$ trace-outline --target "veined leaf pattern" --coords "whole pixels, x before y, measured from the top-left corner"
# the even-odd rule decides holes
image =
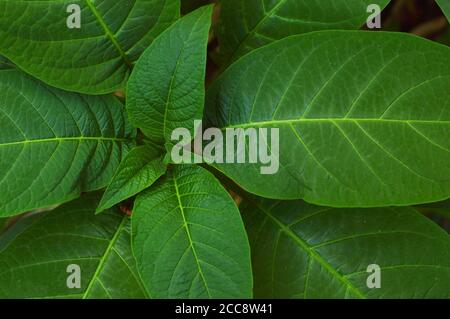
[[[0,237],[0,297],[7,298],[149,298],[139,277],[131,250],[130,219],[115,209],[110,209],[99,216],[95,216],[94,212],[100,198],[99,194],[90,194],[62,206],[53,211],[24,218]],[[70,274],[67,270],[69,265],[78,265],[80,270],[80,288],[69,288],[66,283]]]
[[[56,0],[38,1],[0,0],[0,53],[6,56],[22,69],[52,86],[76,92],[94,94],[108,93],[123,88],[133,64],[148,45],[166,28],[179,17],[180,0]],[[81,10],[81,27],[73,29],[67,28],[66,21],[71,13],[66,13],[69,5],[79,6]]]
[[[397,33],[350,31],[323,31],[310,34],[290,37],[250,53],[231,66],[210,88],[207,95],[206,116],[211,125],[221,128],[279,128],[279,172],[272,175],[260,175],[259,164],[215,164],[218,168],[248,191],[264,197],[279,199],[303,199],[317,205],[347,207],[364,207],[414,204],[442,200],[450,196],[450,95],[450,48],[413,36]],[[266,61],[271,61],[267,68],[259,67]]]
[[[114,97],[83,96],[58,90],[47,86],[15,70],[2,70],[0,74],[0,126],[2,130],[0,137],[0,216],[10,216],[30,210],[62,203],[78,197],[80,193],[103,188],[108,184],[122,158],[133,144],[135,133],[126,120],[123,105]]]

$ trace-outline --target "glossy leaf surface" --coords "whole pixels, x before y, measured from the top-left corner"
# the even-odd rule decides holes
[[[415,37],[398,33],[337,31],[325,31],[290,37],[253,52],[232,65],[209,89],[207,101],[207,118],[214,127],[240,129],[279,129],[279,171],[274,175],[261,175],[260,170],[261,164],[215,164],[218,168],[248,191],[264,197],[279,199],[303,199],[314,204],[340,207],[405,205],[436,201],[448,198],[450,194],[450,108],[450,48]],[[260,138],[259,147],[265,147]]]
[[[301,201],[283,202],[264,200],[242,204],[242,210],[251,242],[256,298],[450,298],[450,240],[448,235],[438,226],[411,208],[337,209],[308,205]],[[375,270],[367,271],[370,265],[378,265],[380,272],[380,288],[369,288],[368,284],[376,283],[375,279],[370,277]]]
[[[179,16],[180,5],[179,0],[85,0],[58,0],[38,1],[0,0],[0,53],[6,56],[25,71],[53,86],[76,92],[97,94],[110,92],[123,88],[133,64],[152,41]],[[80,19],[79,27],[73,27],[78,11]]]
[[[135,132],[128,124],[123,107],[119,101],[112,97],[84,96],[66,92],[49,87],[15,70],[2,70],[0,74],[0,125],[2,129],[0,133],[0,216],[8,216],[65,202],[78,197],[81,193],[102,188],[108,184],[121,160],[133,143]]]
[[[248,241],[239,212],[231,197],[214,177],[208,172],[199,166],[176,166],[167,176],[159,181],[147,191],[138,196],[133,211],[132,219],[133,231],[133,251],[136,258],[141,276],[153,297],[160,298],[251,298],[252,280]]]
[[[221,0],[221,18],[217,28],[222,58],[229,63],[257,48],[291,35],[330,29],[359,29],[366,21],[373,11],[369,10],[369,5],[379,5],[381,10],[391,1],[387,0],[348,0],[344,1],[326,0]]]
[[[168,29],[147,49],[139,60],[128,84],[128,92],[127,109],[132,123],[143,131],[152,142],[162,145],[171,140],[172,131],[177,128],[186,128],[194,131],[194,120],[202,118],[204,103],[205,91],[204,87],[207,49],[208,38],[211,20],[212,6],[205,6],[187,15],[175,23]]]
[[[108,186],[96,211],[98,213],[116,204],[137,194],[151,185],[166,172],[166,168],[158,151],[149,146],[141,146],[135,148],[130,151],[119,166],[111,182]]]
[[[0,297],[7,298],[144,298],[148,296],[137,273],[136,265],[131,253],[129,217],[123,215],[115,209],[111,209],[98,216],[93,215],[99,199],[99,195],[89,195],[64,205],[53,211],[36,215],[23,219],[0,237]],[[76,272],[69,265],[78,265],[80,272],[80,288],[75,287],[69,288],[67,284],[75,284],[76,280],[69,277]]]

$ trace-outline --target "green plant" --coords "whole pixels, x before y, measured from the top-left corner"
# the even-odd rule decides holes
[[[450,48],[406,33],[357,31],[368,17],[367,7],[374,3],[384,9],[389,0],[326,1],[322,0],[223,0],[212,6],[200,1],[186,1],[180,18],[180,0],[116,0],[114,5],[92,1],[0,1],[0,118],[0,298],[450,298],[450,239],[445,230],[422,214],[434,213],[448,219],[450,191]],[[81,28],[66,27],[68,15],[76,19],[77,9],[65,10],[72,2],[80,8]],[[219,68],[207,68],[208,52]],[[448,1],[439,0],[443,10],[448,14]],[[230,139],[228,132],[241,132]],[[217,38],[218,49],[211,48]],[[215,7],[218,19],[212,19]]]

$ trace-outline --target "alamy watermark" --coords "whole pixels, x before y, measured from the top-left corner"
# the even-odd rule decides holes
[[[195,131],[199,132],[193,140],[190,130],[186,128],[177,128],[172,131],[171,136],[172,142],[177,142],[171,151],[171,159],[173,163],[180,164],[206,163],[211,164],[242,164],[247,163],[260,165],[260,173],[269,175],[278,173],[279,167],[279,128],[227,128],[222,130],[217,128],[208,128],[203,133],[203,122],[198,120],[194,122]]]
[[[381,288],[381,267],[377,264],[369,264],[367,268],[366,272],[371,273],[367,278],[366,283],[366,284],[369,289],[380,288]]]
[[[81,269],[79,265],[75,264],[71,264],[67,266],[66,271],[66,272],[70,274],[67,278],[66,280],[66,284],[67,288],[72,289],[77,289],[81,288]]]
[[[70,13],[66,20],[66,26],[70,29],[80,29],[81,27],[81,9],[79,5],[77,4],[69,4],[66,9],[67,13]]]
[[[371,13],[370,14],[367,19],[366,24],[369,29],[380,29],[381,27],[381,7],[377,4],[370,4],[367,8],[367,13]]]

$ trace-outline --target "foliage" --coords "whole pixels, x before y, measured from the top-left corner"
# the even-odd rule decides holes
[[[146,0],[105,2],[77,1],[80,11],[82,28],[66,28],[69,1],[34,1],[0,0],[0,129],[0,298],[450,298],[450,238],[446,231],[426,216],[436,213],[448,223],[450,190],[450,47],[403,32],[377,32],[361,29],[370,13],[369,4],[392,10],[389,0],[354,0],[342,2],[329,0],[226,0],[214,1]],[[257,161],[241,161],[235,146],[247,151],[265,145],[278,154],[276,173],[267,173]],[[232,129],[250,129],[271,134],[252,141],[249,134],[241,145],[224,141],[222,160],[217,162],[219,147],[207,142]],[[381,275],[381,286],[369,286],[373,265]],[[450,8],[447,0],[437,1],[448,18]],[[182,163],[173,158],[176,152],[187,154]],[[184,145],[175,142],[182,128]],[[81,280],[73,279],[77,269],[81,270]],[[279,145],[268,144],[279,136]]]

